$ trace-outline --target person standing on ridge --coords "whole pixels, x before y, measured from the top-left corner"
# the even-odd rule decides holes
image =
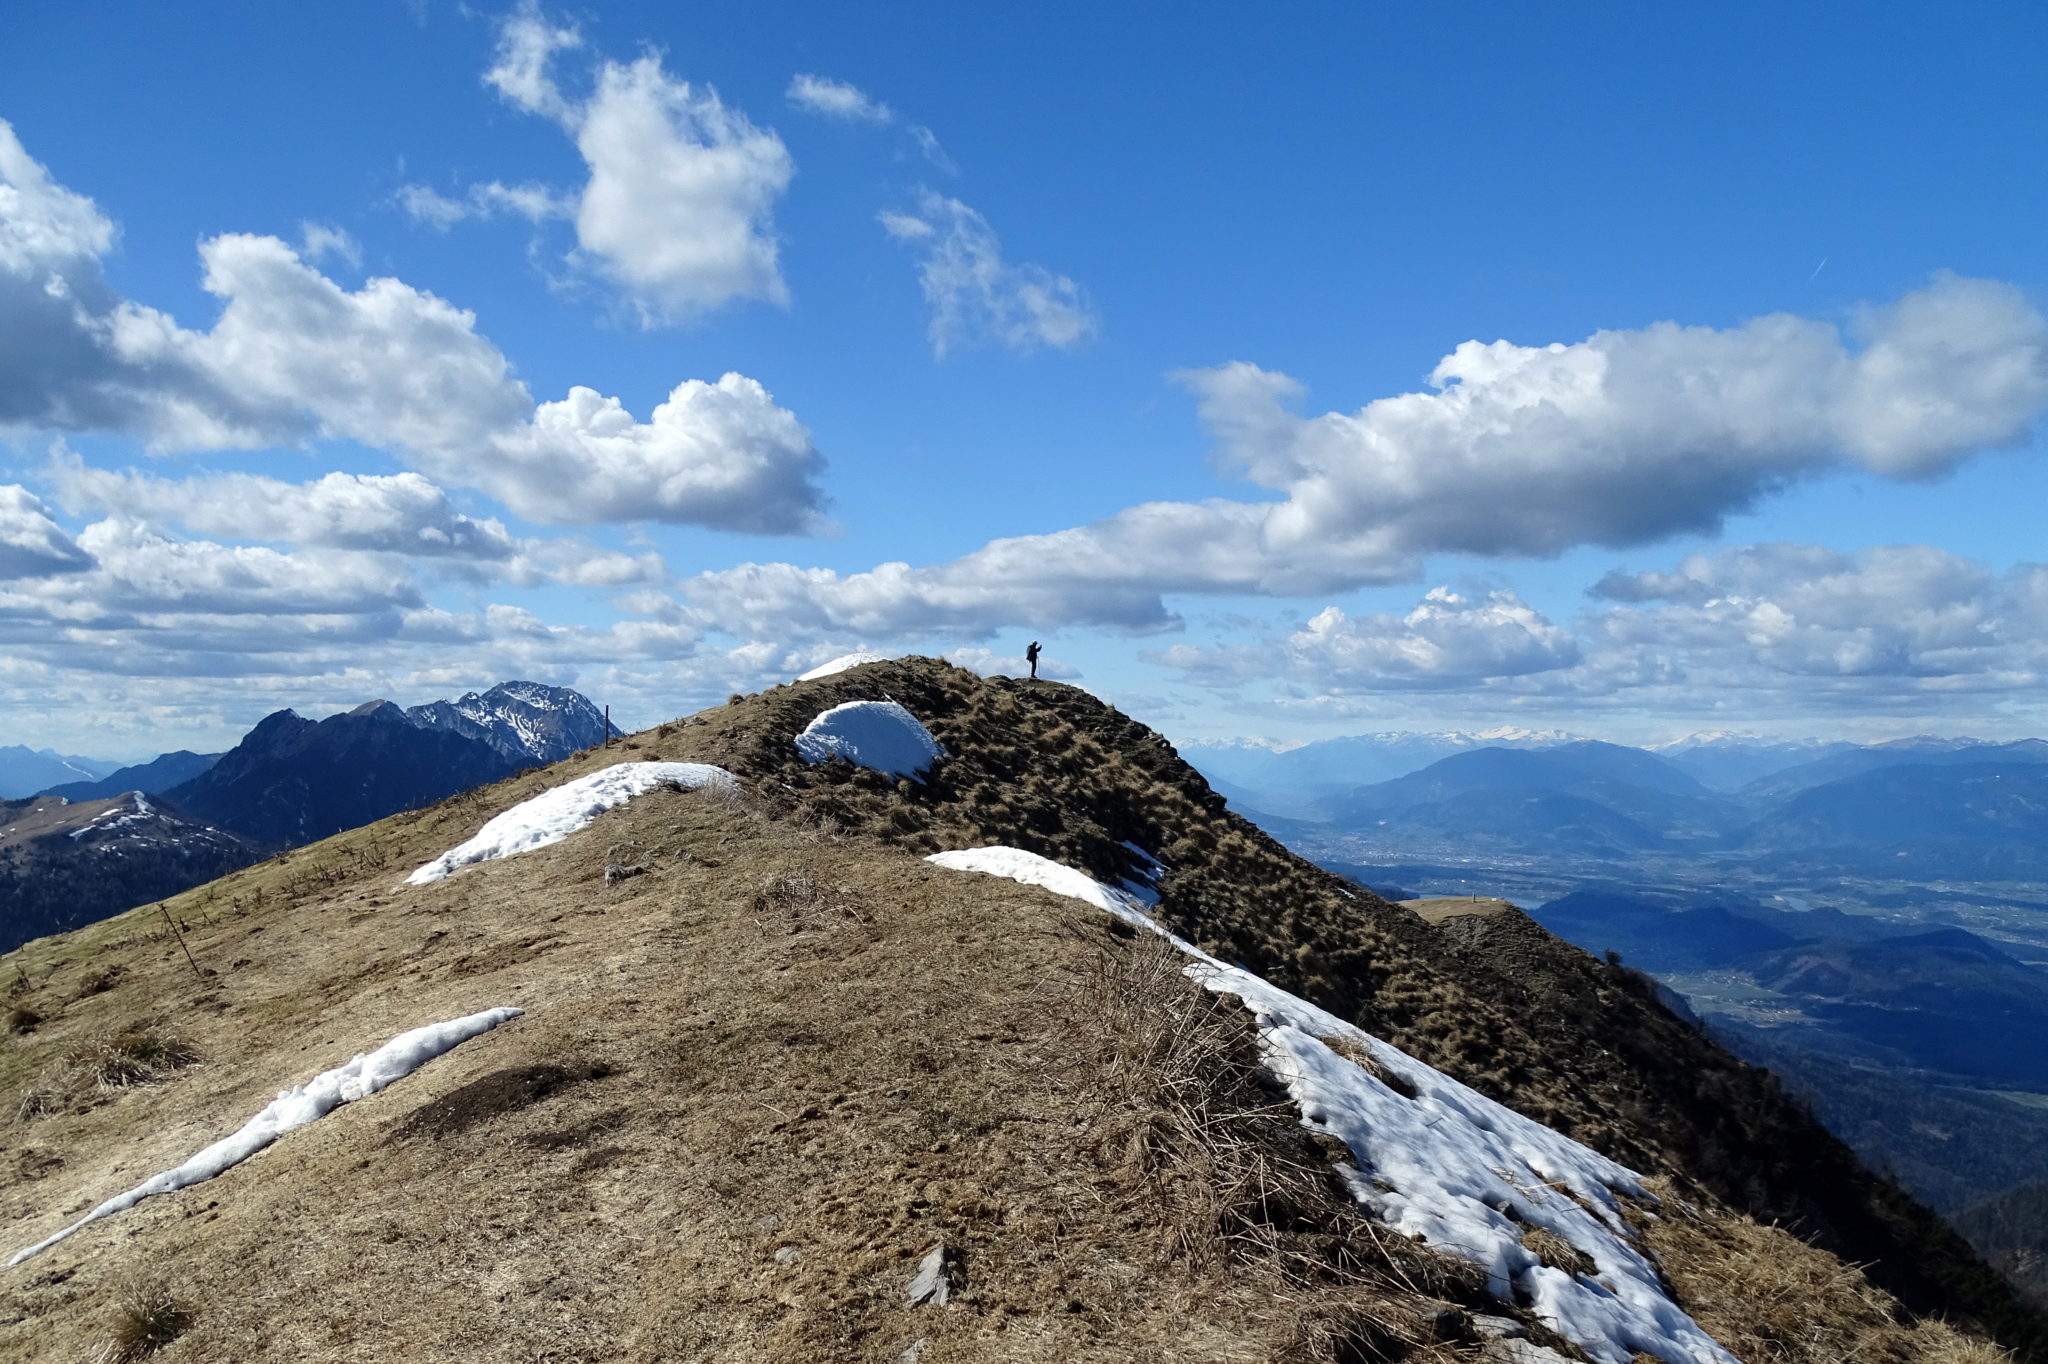
[[[1030,677],[1035,680],[1037,676],[1038,659],[1041,651],[1039,643],[1035,640],[1030,643],[1025,652],[1025,656],[1030,669]]]

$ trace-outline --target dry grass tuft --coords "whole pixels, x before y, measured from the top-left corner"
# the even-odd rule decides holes
[[[132,1364],[165,1348],[190,1328],[194,1317],[190,1309],[178,1300],[160,1279],[138,1282],[123,1293],[115,1305],[109,1336],[96,1355],[97,1364]]]
[[[105,992],[113,988],[126,972],[123,966],[116,964],[90,973],[83,978],[74,992],[74,1002]]]
[[[1641,1224],[1643,1238],[1660,1262],[1680,1302],[1700,1324],[1747,1364],[2009,1364],[2011,1355],[1938,1320],[1909,1321],[1897,1301],[1870,1283],[1860,1270],[1780,1229],[1736,1215],[1703,1216],[1683,1209],[1676,1198],[1665,1197],[1662,1217]]]
[[[1598,1266],[1592,1257],[1553,1231],[1540,1227],[1526,1227],[1519,1238],[1522,1245],[1536,1255],[1543,1264],[1575,1276],[1592,1276],[1598,1273]]]
[[[199,1059],[199,1053],[181,1034],[161,1026],[137,1026],[92,1039],[64,1054],[22,1092],[16,1104],[16,1120],[24,1121],[56,1112],[81,1110],[112,1093],[161,1082]]]
[[[850,886],[829,884],[819,879],[810,868],[799,864],[783,867],[763,878],[751,901],[750,913],[763,932],[778,931],[792,934],[845,924],[870,924],[874,920]]]
[[[1404,1097],[1412,1100],[1419,1097],[1419,1091],[1405,1077],[1385,1067],[1370,1050],[1345,1036],[1322,1039],[1330,1049],[1359,1067],[1375,1079]]]
[[[44,1015],[25,1003],[8,1009],[7,1026],[9,1032],[18,1035],[22,1035],[33,1032],[45,1019]]]

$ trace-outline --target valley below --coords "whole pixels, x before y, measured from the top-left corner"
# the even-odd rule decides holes
[[[1710,1031],[1739,1054],[1786,1077],[1845,1140],[1946,1214],[2024,1183],[2048,1179],[2048,1056],[2038,1047],[2048,1012],[2048,882],[1936,880],[1824,874],[1759,864],[1737,856],[1647,855],[1629,860],[1533,856],[1396,858],[1372,840],[1336,834],[1305,837],[1296,829],[1289,843],[1329,869],[1401,898],[1466,895],[1507,898],[1557,934],[1597,954],[1612,952],[1677,994]],[[1946,1112],[1942,1122],[1912,1116],[1924,1109]]]
[[[1571,943],[1647,974],[1729,1050],[1773,1072],[1865,1160],[1979,1238],[1979,1248],[2037,1294],[2048,1295],[2043,1234],[2026,1214],[2048,1186],[2048,940],[2048,871],[2041,868],[2042,746],[1924,739],[1864,747],[1715,744],[1673,754],[1549,736],[1502,747],[1462,745],[1410,772],[1363,738],[1273,755],[1207,754],[1220,788],[1293,850],[1392,899],[1501,897]],[[1414,763],[1417,740],[1406,736],[1400,753]],[[1380,778],[1357,786],[1349,772]]]

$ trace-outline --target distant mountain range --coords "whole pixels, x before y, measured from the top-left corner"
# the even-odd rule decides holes
[[[1887,743],[1840,749],[1747,783],[1740,793],[1750,800],[1768,801],[1846,778],[1902,766],[1999,765],[2048,764],[2048,743],[2034,738],[1998,744],[1963,739],[1920,737]]]
[[[1763,865],[1797,865],[1893,876],[2026,877],[2048,875],[2048,743],[1918,739],[1868,746],[1708,742],[1660,752],[1546,735],[1463,749],[1394,778],[1344,786],[1329,763],[1365,744],[1377,757],[1350,770],[1374,771],[1420,751],[1362,738],[1273,754],[1191,745],[1193,761],[1216,767],[1219,791],[1292,841],[1319,835],[1344,839],[1347,857],[1407,859],[1448,853],[1626,861],[1649,852],[1741,854]],[[1434,736],[1461,744],[1466,736]]]
[[[33,750],[21,745],[0,747],[0,800],[13,800],[33,795],[55,784],[96,780],[118,769],[122,765],[117,762],[59,754],[49,749]]]
[[[1857,750],[1856,744],[1815,740],[1776,741],[1736,734],[1719,733],[1692,736],[1669,744],[1653,746],[1647,750],[1675,764],[1705,786],[1716,791],[1732,791],[1789,768],[1805,765],[1838,753]]]
[[[227,754],[167,753],[152,761],[55,784],[39,796],[0,806],[0,951],[54,929],[88,923],[150,899],[164,897],[279,850],[301,845],[567,756],[606,739],[603,713],[576,691],[513,680],[483,692],[404,709],[381,699],[315,722],[286,709],[267,716]],[[19,759],[13,770],[82,772],[76,762],[50,755],[40,768]]]
[[[1573,736],[1554,731],[1499,729],[1476,733],[1385,733],[1342,737],[1284,749],[1253,743],[1192,743],[1179,746],[1180,754],[1235,805],[1292,818],[1315,819],[1321,814],[1321,801],[1364,785],[1407,775],[1445,757],[1482,748],[1538,748],[1571,741]]]
[[[1888,921],[1827,911],[1793,912],[1745,902],[1639,894],[1617,889],[1576,891],[1530,911],[1533,918],[1563,938],[1596,953],[1617,952],[1631,965],[1664,975],[1710,972],[1747,981],[1769,1008],[1779,1045],[1848,1059],[1932,1072],[1986,1085],[2048,1089],[2048,1056],[2034,1042],[2048,1027],[2048,972],[2019,960],[1992,942],[1960,928]]]
[[[2040,1175],[2037,1158],[2048,1151],[2048,1107],[2000,1097],[2006,1091],[2048,1095],[2048,977],[2036,919],[2048,904],[2048,744],[1921,737],[1874,745],[1787,743],[1716,734],[1648,750],[1542,734],[1475,746],[1445,735],[1454,750],[1392,777],[1378,775],[1429,746],[1358,740],[1261,755],[1191,745],[1193,761],[1216,768],[1218,790],[1276,836],[1364,883],[1415,886],[1421,894],[1510,894],[1558,936],[1662,978],[1734,1049],[1804,1084],[1835,1131],[1951,1210]],[[1993,934],[2010,924],[2013,949],[1943,921],[1960,913]]]
[[[529,682],[507,682],[485,693],[403,709],[388,701],[374,701],[316,723],[285,709],[266,717],[242,742],[197,776],[163,793],[172,803],[201,819],[268,847],[293,847],[505,777],[528,766],[556,762],[607,737],[603,714],[578,692]]]
[[[217,762],[221,754],[200,754],[180,750],[164,754],[146,763],[124,767],[96,780],[70,782],[45,788],[40,794],[75,801],[95,800],[132,791],[155,795],[197,777]]]
[[[1396,841],[1406,850],[1452,844],[1468,851],[1535,847],[1621,854],[1654,846],[1666,839],[1717,838],[1734,815],[1734,808],[1673,764],[1641,750],[1592,741],[1576,741],[1532,750],[1483,748],[1442,759],[1417,772],[1328,798],[1323,806],[1328,822],[1368,838]]]
[[[2032,756],[2013,761],[1999,747],[2000,761],[1974,761],[1980,754],[1888,766],[1797,791],[1743,831],[1742,844],[1759,852],[1794,858],[1805,864],[1860,869],[1889,865],[1893,875],[1915,877],[2033,877],[2048,873],[2048,766]]]

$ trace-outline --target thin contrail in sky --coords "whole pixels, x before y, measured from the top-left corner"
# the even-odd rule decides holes
[[[1821,261],[1809,277],[1808,283],[1813,282],[1828,262],[1829,257],[1824,256]]]

